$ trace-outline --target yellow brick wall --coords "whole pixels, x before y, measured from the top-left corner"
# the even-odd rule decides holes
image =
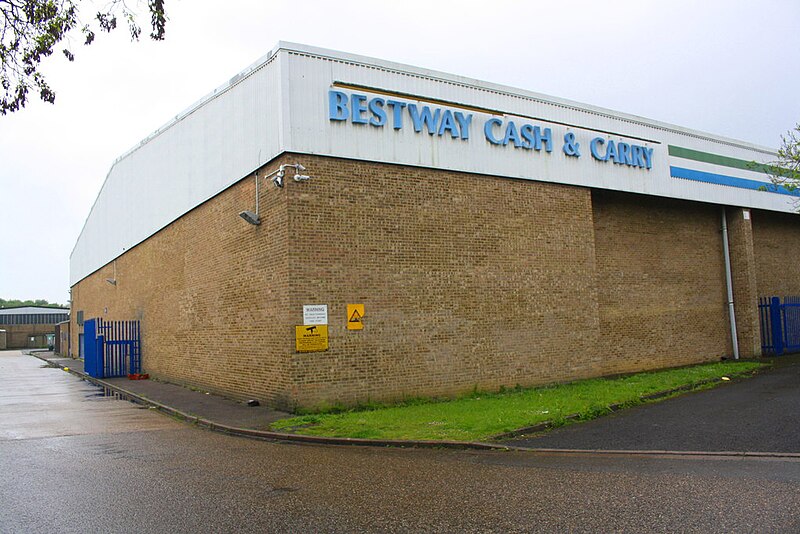
[[[194,210],[73,287],[72,351],[77,351],[76,311],[83,310],[86,318],[142,320],[144,370],[159,378],[290,408],[397,399],[410,396],[451,395],[477,388],[536,384],[711,360],[730,352],[718,208],[701,204],[602,192],[577,187],[289,153],[264,167],[272,171],[282,162],[303,162],[313,180],[298,184],[289,179],[283,190],[261,182],[261,225],[253,228],[236,215],[254,206],[254,182],[250,176]],[[294,349],[294,326],[302,324],[303,304],[328,304],[330,348],[327,352],[298,354]],[[346,331],[346,304],[365,304],[363,331]]]
[[[291,313],[300,322],[302,304],[329,304],[330,350],[326,353],[293,354],[294,396],[300,405],[394,399],[410,396],[449,395],[473,389],[552,382],[596,373],[597,316],[590,190],[581,188],[417,168],[322,158],[302,158],[314,178],[311,182],[287,187],[293,245],[291,255],[292,272]],[[365,304],[364,331],[346,331],[346,304]]]
[[[727,315],[724,261],[720,231],[720,212],[718,207],[698,203],[595,190],[593,197],[598,276],[601,343],[604,354],[602,372],[608,374],[681,365],[707,360],[713,360],[732,353]]]
[[[109,320],[140,319],[143,338],[142,354],[144,371],[156,377],[240,397],[256,397],[279,405],[288,403],[284,396],[289,389],[288,354],[294,343],[287,333],[291,323],[287,316],[287,255],[288,247],[285,198],[261,182],[260,209],[262,224],[256,227],[247,223],[238,216],[239,211],[254,209],[255,189],[253,177],[248,177],[182,217],[77,284],[72,289],[73,308],[71,329],[73,354],[78,352],[77,312],[83,310],[85,319],[100,317]],[[116,279],[117,285],[107,283],[108,278]]]
[[[11,349],[34,348],[47,348],[46,335],[55,333],[55,324],[28,324],[26,325],[0,325],[0,330],[6,330],[6,348]],[[36,338],[33,343],[29,339],[32,335]]]
[[[798,215],[752,210],[752,221],[757,283],[759,297],[784,296],[800,296],[800,219]]]

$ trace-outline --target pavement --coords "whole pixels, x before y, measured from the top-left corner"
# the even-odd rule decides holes
[[[45,361],[49,364],[64,369],[77,376],[102,388],[101,395],[115,395],[121,398],[156,409],[167,415],[219,432],[259,439],[324,444],[345,445],[492,450],[508,450],[509,446],[499,443],[491,443],[427,440],[382,440],[309,436],[272,431],[268,430],[271,423],[283,418],[292,417],[290,413],[275,410],[265,406],[252,406],[211,393],[153,379],[131,380],[126,377],[98,379],[85,374],[82,360],[60,356],[48,351],[30,350],[24,352]]]
[[[213,394],[156,380],[130,380],[126,378],[94,379],[85,374],[82,360],[61,357],[52,353],[33,351],[33,355],[70,372],[103,388],[104,394],[115,394],[137,403],[147,405],[174,417],[220,432],[262,439],[348,445],[553,451],[576,453],[663,454],[712,454],[722,456],[800,456],[800,356],[775,359],[775,368],[751,378],[733,381],[717,388],[690,393],[659,402],[623,410],[599,419],[492,443],[401,440],[378,440],[308,436],[268,431],[270,423],[292,415],[262,406],[252,406]]]
[[[91,381],[98,385],[107,387],[122,395],[135,396],[148,401],[171,408],[175,411],[192,418],[217,422],[233,427],[255,430],[266,430],[273,421],[293,416],[291,414],[261,406],[249,406],[244,403],[202,391],[152,379],[140,380],[130,380],[126,377],[98,379],[93,379],[85,373],[83,360],[61,357],[50,352],[35,352],[31,354],[61,368],[68,368],[73,373]]]

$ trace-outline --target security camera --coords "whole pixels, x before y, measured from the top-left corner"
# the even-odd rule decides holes
[[[282,188],[283,186],[283,180],[285,175],[285,171],[283,167],[283,165],[274,177],[272,180],[276,187]]]
[[[299,174],[307,169],[301,164],[297,163],[295,164],[282,164],[274,174],[272,180],[275,186],[280,188],[284,187],[284,180],[287,167],[288,168],[295,168],[294,180],[297,182],[308,181],[311,177],[307,175]],[[266,177],[269,177],[272,173]]]

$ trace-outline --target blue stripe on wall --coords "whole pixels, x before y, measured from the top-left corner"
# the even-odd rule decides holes
[[[766,182],[700,171],[678,167],[670,166],[670,175],[675,178],[681,178],[696,181],[740,188],[754,190],[764,190],[775,193],[794,196],[800,196],[800,190],[790,191],[784,187]]]

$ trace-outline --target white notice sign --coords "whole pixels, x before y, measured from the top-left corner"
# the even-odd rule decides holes
[[[303,305],[303,325],[309,325],[328,324],[328,305]]]

